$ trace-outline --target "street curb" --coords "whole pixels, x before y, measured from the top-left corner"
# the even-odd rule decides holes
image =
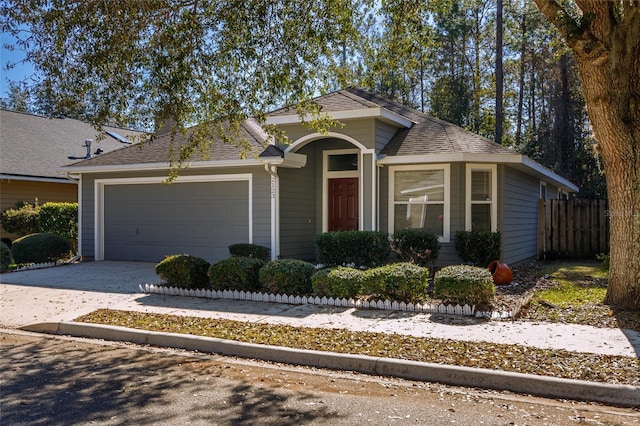
[[[628,385],[619,385],[483,369],[368,356],[319,351],[295,349],[284,347],[246,343],[229,340],[183,334],[156,332],[104,325],[73,322],[53,322],[36,324],[22,327],[21,330],[39,333],[66,335],[92,338],[190,350],[306,366],[339,370],[356,371],[366,374],[397,377],[412,380],[434,382],[451,385],[509,391],[545,397],[598,402],[617,406],[640,407],[640,387]]]

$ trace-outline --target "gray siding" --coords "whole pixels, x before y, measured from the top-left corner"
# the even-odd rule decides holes
[[[450,163],[450,182],[451,186],[450,203],[450,243],[442,243],[437,264],[439,266],[458,264],[463,263],[456,250],[454,242],[456,232],[465,230],[465,175],[466,171],[464,163]]]
[[[376,152],[380,152],[397,132],[398,130],[397,128],[389,124],[376,120],[375,125],[375,146]]]
[[[182,170],[181,176],[210,175],[239,174],[251,173],[253,181],[253,242],[270,248],[271,237],[270,222],[271,213],[270,192],[270,176],[262,169],[245,167],[240,168],[194,170]],[[80,241],[82,257],[86,260],[93,260],[95,256],[95,226],[96,220],[95,215],[103,212],[95,212],[95,180],[102,179],[148,177],[167,177],[167,171],[159,170],[144,172],[100,173],[90,174],[86,173],[81,176],[81,227],[82,236]]]
[[[503,261],[507,263],[515,263],[535,257],[537,253],[537,228],[539,189],[539,180],[510,167],[504,167],[503,190],[501,194],[502,201],[499,205],[499,212],[501,209],[503,220],[500,229],[503,236],[502,250],[503,254]]]
[[[280,256],[284,258],[296,258],[306,260],[315,260],[314,240],[317,233],[321,232],[321,182],[320,186],[320,195],[318,195],[317,174],[321,174],[322,158],[318,166],[317,148],[315,144],[305,145],[299,152],[308,156],[306,167],[299,169],[279,169],[280,183]]]
[[[332,128],[328,131],[346,135],[356,140],[362,144],[367,148],[371,149],[375,148],[375,120],[371,118],[366,119],[350,120],[343,121],[344,127],[338,128]],[[309,129],[299,124],[293,124],[289,125],[283,125],[279,126],[286,134],[291,144],[304,136],[317,133],[317,130]]]

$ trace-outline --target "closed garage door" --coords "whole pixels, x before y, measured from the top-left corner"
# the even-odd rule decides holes
[[[174,183],[170,185],[148,184],[104,185],[104,260],[141,261],[159,262],[167,255],[185,253],[201,257],[211,262],[229,257],[228,245],[249,241],[249,181],[225,181],[221,182]]]

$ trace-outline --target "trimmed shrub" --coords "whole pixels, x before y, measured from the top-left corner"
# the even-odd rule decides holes
[[[39,232],[52,233],[60,235],[67,239],[71,243],[72,247],[77,247],[78,227],[78,203],[58,202],[47,202],[40,207],[39,214],[37,219]]]
[[[326,266],[342,266],[352,264],[358,267],[365,267],[369,268],[379,266],[385,264],[389,258],[390,248],[388,234],[378,231],[345,231],[341,232],[329,232],[318,235],[315,240],[317,258],[320,263]]]
[[[21,237],[39,232],[38,219],[40,207],[31,205],[32,204],[21,202],[23,203],[16,203],[16,207],[4,210],[0,216],[0,222],[2,226],[7,232],[15,234]]]
[[[263,289],[270,293],[276,294],[299,295],[306,295],[312,293],[312,283],[311,278],[315,271],[314,265],[305,261],[293,259],[278,259],[267,264],[259,271],[259,280]]]
[[[475,266],[486,268],[490,262],[501,258],[501,232],[475,231],[457,231],[455,238],[455,247],[458,253],[464,262],[470,262]]]
[[[475,305],[482,308],[490,306],[495,294],[495,286],[491,274],[487,269],[466,265],[456,265],[446,267],[437,272],[435,276],[435,281],[434,296],[454,304],[458,304],[462,305],[467,304],[471,306]]]
[[[22,237],[14,241],[12,245],[12,253],[16,263],[40,263],[56,261],[68,257],[71,250],[71,246],[67,240],[59,235],[48,233],[38,233]]]
[[[213,289],[220,290],[255,291],[260,290],[259,275],[259,271],[266,264],[263,260],[255,258],[245,257],[231,257],[220,261],[210,266],[208,271],[208,275]]]
[[[363,272],[362,277],[362,289],[364,293],[376,295],[385,299],[409,302],[418,302],[427,298],[427,291],[429,284],[429,269],[412,263],[396,263],[372,269]]]
[[[11,250],[4,242],[0,242],[0,273],[7,271],[10,264],[14,263]]]
[[[321,297],[346,298],[346,299],[354,297],[361,293],[361,279],[362,271],[352,268],[340,266],[337,267],[322,269],[316,272],[311,278],[313,291],[314,295]]]
[[[432,233],[423,230],[415,229],[405,229],[394,233],[391,242],[391,250],[398,254],[400,258],[403,262],[411,262],[421,266],[429,267],[437,260],[441,246],[438,240],[438,236]]]
[[[270,249],[266,247],[254,244],[246,243],[232,244],[228,249],[232,257],[247,257],[260,259],[266,262],[269,262],[271,257],[270,254]]]
[[[207,274],[209,263],[204,259],[186,254],[169,255],[155,266],[155,271],[158,276],[165,281],[167,285],[188,289],[203,289],[209,287],[209,280]]]

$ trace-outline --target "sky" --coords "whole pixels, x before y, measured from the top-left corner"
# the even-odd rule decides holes
[[[9,34],[3,33],[0,36],[2,47],[0,53],[0,97],[7,97],[9,85],[7,81],[19,81],[33,74],[34,70],[33,66],[30,64],[20,64],[11,69],[7,70],[7,63],[13,63],[24,59],[25,53],[17,50],[13,51],[8,50],[5,48],[5,44],[12,43],[14,39]]]

